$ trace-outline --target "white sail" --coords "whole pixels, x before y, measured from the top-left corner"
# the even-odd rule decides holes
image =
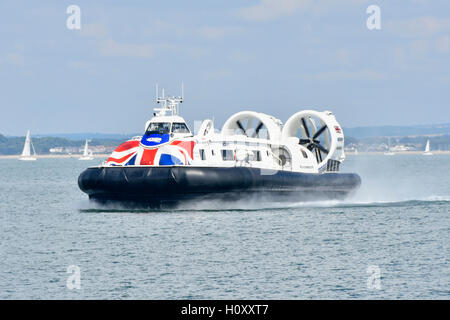
[[[426,154],[428,152],[430,152],[430,142],[428,138],[425,149]]]
[[[33,143],[32,143],[30,135],[30,130],[28,130],[26,135],[24,147],[20,158],[18,159],[21,160],[36,160],[36,158],[31,156],[31,147],[33,150],[33,155],[35,156],[36,154]]]
[[[79,158],[79,160],[93,160],[92,153],[89,149],[88,146],[88,141],[86,138],[86,140],[82,157]]]
[[[83,157],[87,157],[89,155],[88,144],[88,140],[86,140],[83,154]]]
[[[384,155],[391,156],[396,154],[392,151],[390,140],[390,136],[388,139],[388,148],[387,152],[384,153]]]
[[[424,155],[432,155],[434,154],[430,152],[430,142],[428,138],[426,145],[425,150],[423,154]]]
[[[23,157],[30,157],[31,154],[30,149],[31,142],[30,135],[30,130],[28,130],[26,136],[25,142],[22,154],[20,155]]]

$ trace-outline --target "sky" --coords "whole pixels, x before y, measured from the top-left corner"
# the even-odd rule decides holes
[[[166,94],[180,95],[180,82],[184,82],[185,102],[181,106],[181,114],[192,127],[194,121],[212,117],[219,128],[229,116],[238,111],[251,110],[271,114],[284,122],[294,113],[304,109],[331,110],[343,127],[429,124],[450,122],[450,1],[446,0],[316,0],[246,0],[184,1],[44,0],[38,1],[0,0],[0,134],[23,136],[28,128],[35,134],[91,132],[114,133],[141,133],[155,106],[155,84],[165,88]],[[76,4],[81,10],[80,29],[67,29],[67,7]],[[380,7],[380,29],[369,30],[366,23],[370,15],[366,11],[371,4]]]

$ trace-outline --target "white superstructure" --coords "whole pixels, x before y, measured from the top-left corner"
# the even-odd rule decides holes
[[[145,133],[126,142],[117,148],[106,162],[104,166],[149,166],[176,165],[206,167],[231,167],[242,166],[273,170],[280,170],[296,172],[315,173],[338,171],[340,163],[345,159],[343,131],[332,112],[326,111],[303,110],[294,114],[285,123],[269,114],[251,111],[238,112],[226,120],[220,131],[216,129],[213,120],[209,119],[203,121],[196,135],[190,130],[185,121],[179,114],[179,104],[183,102],[183,93],[180,98],[163,95],[156,100],[163,106],[155,109],[154,117],[145,123]]]

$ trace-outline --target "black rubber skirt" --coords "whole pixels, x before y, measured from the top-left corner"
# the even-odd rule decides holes
[[[102,203],[115,202],[141,204],[156,206],[164,204],[177,204],[183,201],[208,199],[209,200],[234,200],[257,196],[264,200],[309,201],[327,199],[343,199],[360,186],[361,180],[357,174],[349,173],[331,173],[315,174],[268,170],[244,167],[233,167],[229,168],[219,167],[170,166],[152,167],[126,167],[96,167],[88,168],[80,174],[78,181],[80,189],[88,195],[90,199]]]

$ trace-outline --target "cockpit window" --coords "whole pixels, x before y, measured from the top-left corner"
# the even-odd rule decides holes
[[[146,135],[151,134],[169,134],[171,129],[171,123],[167,122],[153,122],[155,123],[150,123],[150,124],[147,129],[146,134]]]
[[[175,133],[190,133],[190,132],[185,123],[173,123],[172,132]]]

